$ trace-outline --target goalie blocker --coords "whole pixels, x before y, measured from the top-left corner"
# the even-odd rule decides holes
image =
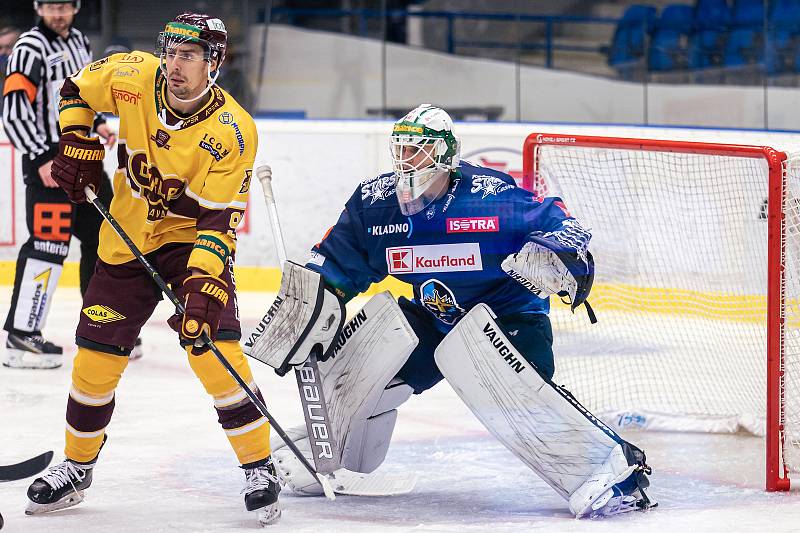
[[[289,371],[290,367],[302,365],[313,351],[319,361],[327,360],[333,348],[333,342],[340,334],[345,314],[344,304],[336,295],[325,287],[323,279],[318,273],[290,261],[285,261],[280,289],[275,300],[254,331],[243,344],[244,353],[273,367],[278,375],[283,376]]]
[[[476,416],[493,435],[564,498],[568,500],[570,509],[578,517],[611,515],[654,506],[643,491],[650,485],[646,475],[650,473],[643,452],[623,439],[589,412],[566,390],[541,375],[516,349],[500,329],[488,305],[478,304],[457,324],[435,351],[435,360],[445,378]]]

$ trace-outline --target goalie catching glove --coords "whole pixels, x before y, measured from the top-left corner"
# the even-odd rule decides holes
[[[90,138],[74,132],[67,132],[60,137],[58,154],[53,160],[51,171],[51,176],[66,193],[71,201],[75,203],[81,203],[86,202],[85,187],[89,187],[96,193],[99,189],[103,173],[103,160],[105,156],[105,149],[100,142],[99,138]]]
[[[275,300],[254,331],[244,343],[244,353],[273,367],[278,375],[285,375],[291,367],[303,365],[313,350],[320,362],[326,360],[332,351],[334,342],[340,335],[346,311],[342,300],[326,287],[321,274],[290,261],[285,261],[280,289]]]
[[[183,315],[173,315],[168,321],[169,325],[180,334],[181,338],[189,344],[193,345],[191,351],[193,355],[201,355],[207,351],[208,347],[200,338],[204,332],[214,341],[219,325],[221,314],[228,302],[229,296],[227,284],[222,280],[214,276],[203,274],[196,274],[188,277],[183,284],[185,312]]]
[[[591,321],[596,322],[594,315],[586,300],[593,284],[594,274],[594,260],[587,248],[592,235],[571,218],[562,222],[564,228],[558,231],[544,233],[535,231],[529,235],[528,239],[519,252],[510,255],[502,262],[501,267],[507,274],[541,298],[545,298],[552,294],[569,297],[572,310],[585,302]]]

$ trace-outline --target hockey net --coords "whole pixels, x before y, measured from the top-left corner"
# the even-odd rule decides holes
[[[591,249],[596,261],[596,279],[589,301],[596,310],[599,322],[593,326],[585,316],[571,316],[565,307],[554,305],[552,316],[555,334],[556,381],[569,389],[596,414],[612,425],[664,430],[724,432],[746,431],[767,437],[767,490],[789,489],[788,471],[800,471],[800,162],[768,147],[543,134],[530,134],[524,146],[524,185],[539,196],[561,196],[572,214],[593,232]]]

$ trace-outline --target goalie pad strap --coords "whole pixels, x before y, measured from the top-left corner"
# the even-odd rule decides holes
[[[445,377],[465,403],[492,434],[563,497],[567,499],[606,463],[614,448],[625,442],[617,434],[588,411],[567,391],[541,376],[511,343],[498,326],[489,307],[478,303],[450,332],[435,351],[436,362]]]

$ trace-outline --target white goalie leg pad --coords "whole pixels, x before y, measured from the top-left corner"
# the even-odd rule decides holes
[[[369,473],[376,469],[383,461],[387,452],[396,419],[396,408],[411,396],[413,389],[401,381],[393,379],[418,343],[418,338],[411,328],[394,298],[386,291],[371,298],[343,328],[334,346],[331,358],[319,364],[321,380],[331,422],[331,426],[340,455],[339,463],[344,469],[355,472]],[[322,490],[312,485],[316,483],[307,472],[302,472],[295,467],[293,471],[298,481],[286,483],[296,492],[317,494]],[[281,452],[282,444],[273,438],[273,453],[279,465],[284,453],[292,453],[287,449]],[[304,445],[308,449],[307,432],[303,429],[297,431],[298,440],[306,438]],[[287,457],[286,464],[293,460]]]
[[[396,414],[380,419],[380,415],[391,412],[411,395],[411,388],[403,383],[387,388],[387,384],[393,379],[418,343],[418,338],[411,328],[394,298],[386,291],[372,297],[344,327],[334,346],[331,358],[319,365],[324,394],[327,402],[333,432],[342,456],[339,464],[346,469],[359,472],[371,472],[382,462],[389,444]]]
[[[341,331],[341,326],[345,315],[343,303],[332,292],[325,288],[321,274],[287,260],[284,265],[280,289],[274,302],[254,330],[243,344],[244,353],[273,367],[281,375],[285,374],[291,366],[302,365],[315,347],[319,348],[319,358],[329,350]]]
[[[629,467],[623,453],[624,466],[618,459],[617,451],[624,442],[619,436],[585,409],[566,391],[545,380],[509,341],[496,324],[494,315],[488,306],[481,303],[467,313],[435,350],[435,360],[443,375],[475,415],[494,436],[572,505],[570,497],[580,489],[583,501],[592,500],[589,504],[604,495],[608,487],[592,492],[590,479],[600,479],[599,473],[608,470],[609,474],[601,484],[625,475]]]

